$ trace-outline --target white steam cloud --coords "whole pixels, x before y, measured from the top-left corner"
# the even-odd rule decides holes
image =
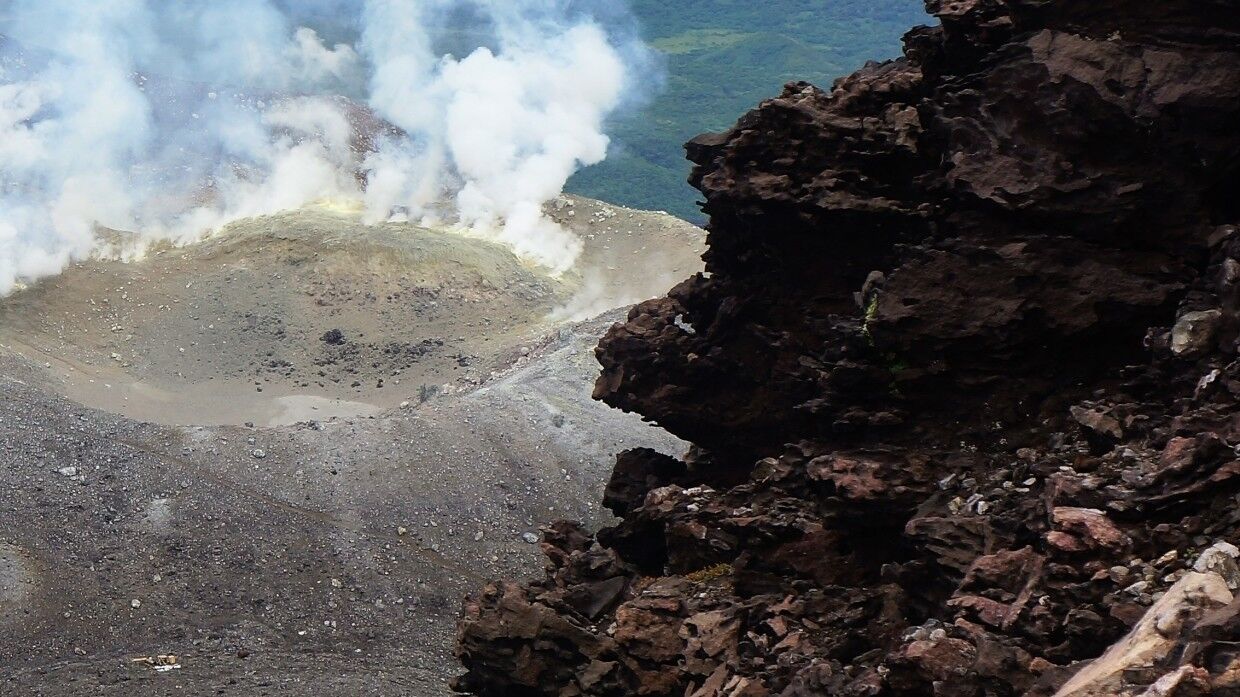
[[[577,238],[543,216],[542,205],[556,196],[576,169],[603,160],[608,147],[603,122],[631,89],[644,49],[628,34],[601,23],[580,0],[213,0],[193,3],[164,0],[0,0],[0,296],[102,250],[100,229],[130,232],[128,244],[194,240],[238,218],[294,209],[325,199],[361,200],[367,221],[405,220],[453,227],[507,244],[523,257],[560,273],[572,265],[581,249]]]

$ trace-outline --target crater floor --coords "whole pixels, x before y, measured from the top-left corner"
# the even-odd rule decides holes
[[[563,278],[548,278],[494,244],[400,224],[367,228],[347,215],[313,210],[243,222],[201,245],[155,251],[136,263],[90,261],[0,302],[0,628],[0,693],[29,695],[340,694],[443,695],[455,669],[449,645],[460,596],[484,579],[535,573],[538,550],[525,539],[541,521],[561,515],[602,523],[605,515],[594,506],[616,451],[641,445],[679,454],[685,444],[639,419],[591,401],[595,343],[624,310],[603,311],[654,295],[700,268],[703,232],[674,218],[566,198],[553,212],[587,243],[580,264]],[[179,668],[162,669],[139,659],[175,654]]]
[[[657,295],[700,265],[702,231],[669,216],[620,209],[580,199],[561,199],[557,215],[585,241],[586,249],[576,268],[559,278],[548,277],[495,243],[406,224],[364,225],[355,215],[307,210],[237,222],[206,242],[185,247],[155,249],[136,262],[91,260],[0,302],[0,344],[44,366],[49,387],[80,403],[145,421],[194,425],[253,424],[272,426],[343,416],[370,415],[437,394],[471,389],[504,369],[558,324]]]

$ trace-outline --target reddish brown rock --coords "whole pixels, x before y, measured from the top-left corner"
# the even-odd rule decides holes
[[[547,531],[548,574],[525,586],[494,584],[466,602],[457,648],[467,672],[459,686],[476,694],[617,697],[621,695],[1049,697],[1131,631],[1158,633],[1158,660],[1105,673],[1131,695],[1240,694],[1240,626],[1232,603],[1185,604],[1193,613],[1142,618],[1186,578],[1205,549],[1200,573],[1236,575],[1230,544],[1240,543],[1240,359],[1240,187],[1240,5],[1235,1],[930,0],[941,26],[910,31],[903,59],[866,67],[825,90],[799,82],[743,117],[731,131],[697,137],[687,148],[710,222],[707,271],[638,306],[600,342],[597,398],[655,421],[696,446],[684,463],[644,451],[621,455],[605,501],[623,520],[592,535],[562,522]]]
[[[1095,509],[1068,507],[1056,507],[1051,514],[1053,524],[1082,541],[1087,548],[1101,548],[1120,549],[1132,543],[1129,537],[1117,528],[1104,512]]]

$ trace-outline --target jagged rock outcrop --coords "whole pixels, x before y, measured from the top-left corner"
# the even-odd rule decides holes
[[[681,463],[643,450],[622,455],[606,498],[622,522],[593,536],[563,521],[548,528],[543,546],[550,560],[546,579],[525,585],[494,583],[466,602],[457,649],[467,671],[458,687],[481,695],[914,696],[1141,694],[1160,695],[1239,694],[1236,610],[1213,579],[1228,577],[1215,542],[1240,543],[1240,361],[1240,128],[1240,3],[1235,0],[1075,3],[1058,0],[929,0],[942,26],[909,32],[904,59],[865,67],[827,91],[795,83],[724,133],[698,137],[687,148],[711,223],[706,272],[637,307],[601,341],[598,399],[640,413],[696,445]],[[1131,632],[1141,642],[1160,635],[1157,655],[1113,649],[1089,674],[1081,669]],[[1183,590],[1206,577],[1215,593]]]

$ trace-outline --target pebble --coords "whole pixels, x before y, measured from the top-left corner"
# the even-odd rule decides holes
[[[537,535],[531,532],[526,532],[521,535],[521,539],[528,544],[536,544],[540,541]]]
[[[1228,542],[1220,541],[1203,551],[1193,565],[1193,569],[1198,572],[1212,572],[1220,574],[1226,581],[1230,589],[1235,590],[1240,587],[1240,566],[1237,562],[1240,557],[1240,549]]]
[[[256,459],[264,459],[267,455],[265,451],[261,449],[256,449],[251,452],[252,457]]]
[[[67,477],[72,477],[77,476],[79,469],[76,467],[68,466],[70,467],[64,467],[57,470],[60,475]]]
[[[1160,567],[1168,565],[1175,561],[1179,558],[1179,554],[1177,550],[1170,550],[1153,562],[1155,566]]]

